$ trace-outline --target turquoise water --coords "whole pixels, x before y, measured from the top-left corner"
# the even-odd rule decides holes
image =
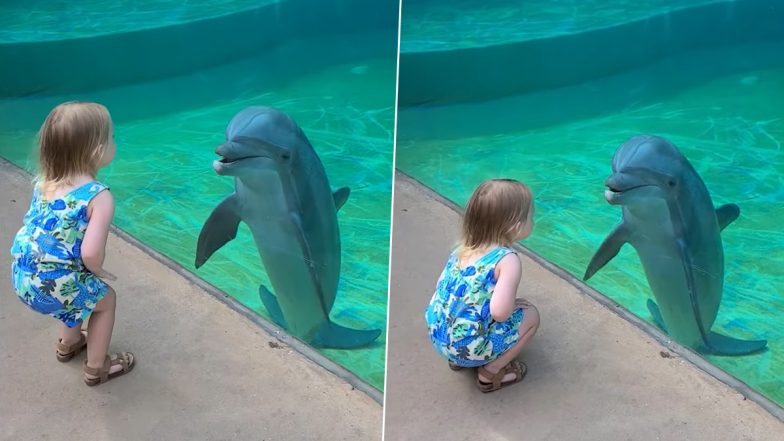
[[[115,225],[220,289],[263,317],[269,317],[258,296],[259,284],[270,284],[247,226],[241,223],[237,238],[223,247],[198,271],[194,267],[197,236],[212,209],[235,188],[233,178],[218,176],[212,168],[215,147],[223,142],[226,125],[235,114],[246,107],[260,105],[275,107],[291,115],[305,132],[319,156],[333,187],[350,186],[352,195],[338,213],[342,245],[342,265],[338,293],[330,316],[337,324],[362,329],[386,329],[396,58],[396,28],[307,39],[291,38],[267,52],[180,76],[75,94],[1,99],[0,104],[0,155],[31,171],[36,167],[31,153],[37,128],[54,105],[69,99],[95,100],[104,103],[113,114],[118,152],[115,161],[98,176],[111,186],[117,204]],[[382,334],[371,346],[352,350],[323,350],[319,351],[378,389],[383,389],[386,334]],[[120,268],[106,268],[122,277]]]
[[[475,187],[484,179],[501,176],[519,179],[529,184],[536,196],[536,229],[524,245],[580,279],[597,247],[620,219],[620,210],[603,200],[604,179],[611,174],[612,153],[627,139],[638,134],[656,134],[674,142],[702,176],[716,205],[733,202],[740,206],[741,216],[722,233],[725,256],[725,287],[721,306],[713,330],[744,339],[766,338],[769,343],[767,352],[743,357],[706,356],[708,360],[782,406],[784,400],[784,240],[780,219],[784,216],[784,114],[781,109],[784,96],[784,42],[774,41],[759,45],[759,53],[773,50],[779,66],[754,67],[756,58],[744,59],[745,68],[734,67],[723,74],[717,57],[712,61],[716,68],[713,76],[675,69],[676,63],[631,73],[619,80],[601,79],[578,85],[480,103],[399,108],[396,166],[462,207]],[[629,245],[587,283],[647,322],[654,323],[645,305],[652,295],[635,251]],[[631,101],[624,94],[635,88],[650,90]],[[403,23],[407,20],[405,5]]]

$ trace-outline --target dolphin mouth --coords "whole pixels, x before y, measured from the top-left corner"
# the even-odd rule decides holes
[[[245,160],[250,159],[257,158],[261,156],[258,156],[253,155],[251,156],[246,156],[231,158],[232,157],[223,156],[217,161],[220,163],[226,165],[231,164]]]
[[[616,185],[607,184],[604,194],[605,200],[612,205],[625,204],[637,191],[648,187],[652,187],[654,185],[646,184],[641,184],[628,187],[620,187]]]
[[[638,185],[626,188],[622,188],[609,184],[610,185],[606,185],[607,189],[614,194],[620,194],[640,188],[649,186],[650,185],[644,184]]]
[[[236,143],[232,141],[229,141],[216,147],[214,153],[221,158],[215,161],[215,162],[223,166],[227,166],[246,160],[258,158],[267,156],[264,154],[259,152],[253,151],[240,143]]]

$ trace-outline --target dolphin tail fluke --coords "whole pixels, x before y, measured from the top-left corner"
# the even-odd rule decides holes
[[[240,218],[236,193],[232,193],[221,202],[212,212],[202,228],[198,239],[195,266],[197,269],[205,263],[213,253],[219,249],[228,242],[236,237]]]
[[[318,331],[312,341],[313,346],[325,348],[340,349],[351,349],[365,346],[376,340],[381,333],[381,330],[359,330],[343,327],[327,320]]]
[[[628,231],[622,222],[607,236],[598,249],[591,260],[586,270],[583,280],[587,280],[591,277],[617,255],[623,244],[627,242],[628,238]]]
[[[260,285],[259,290],[259,295],[262,302],[274,322],[286,330],[287,326],[284,316],[276,298],[264,285]]]
[[[712,332],[709,332],[706,340],[707,351],[715,355],[732,356],[736,356],[749,355],[764,350],[767,345],[767,340],[742,340]]]
[[[345,203],[349,197],[350,193],[350,187],[342,187],[333,192],[333,196],[335,207],[336,207],[336,211],[340,209]]]
[[[653,300],[648,299],[647,304],[648,309],[652,316],[655,323],[663,332],[667,333],[667,329],[664,323],[663,318],[657,304]]]
[[[716,211],[717,220],[719,225],[720,231],[738,218],[740,214],[740,208],[735,204],[725,204],[718,208]]]

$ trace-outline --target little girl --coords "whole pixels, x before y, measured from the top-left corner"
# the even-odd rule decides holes
[[[98,103],[69,102],[58,106],[49,113],[39,132],[39,174],[34,187],[31,205],[24,218],[24,224],[15,237],[12,247],[12,281],[19,299],[37,312],[53,316],[62,322],[56,353],[58,361],[67,362],[87,346],[87,354],[83,370],[84,381],[90,387],[130,371],[134,365],[133,353],[123,352],[111,357],[107,355],[115,318],[115,291],[98,277],[115,280],[113,276],[102,269],[108,232],[114,213],[114,200],[107,187],[96,180],[98,170],[112,162],[115,152],[112,122],[107,109]],[[89,317],[87,333],[81,330],[81,323]]]
[[[475,190],[468,203],[464,216],[461,243],[451,254],[438,281],[436,290],[426,310],[425,316],[432,343],[439,354],[448,360],[451,368],[457,370],[466,367],[478,367],[476,383],[482,392],[490,392],[521,381],[527,372],[527,366],[515,359],[538,329],[539,317],[537,309],[525,300],[515,297],[521,277],[521,263],[516,253],[511,247],[513,243],[529,236],[534,226],[532,193],[527,186],[515,180],[493,179],[484,182]]]

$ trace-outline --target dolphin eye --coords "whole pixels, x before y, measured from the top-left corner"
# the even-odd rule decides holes
[[[668,184],[670,187],[674,187],[676,186],[676,182],[674,180],[670,180],[669,179]]]
[[[281,158],[284,160],[289,160],[291,157],[290,153],[286,152],[281,154]]]

